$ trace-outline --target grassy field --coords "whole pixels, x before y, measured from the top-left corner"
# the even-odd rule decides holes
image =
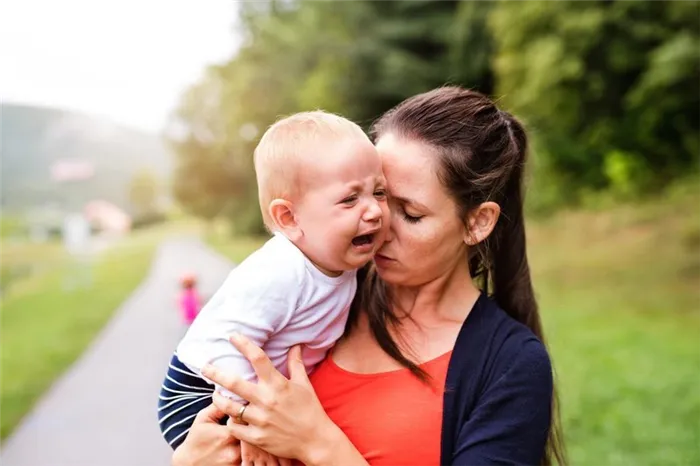
[[[558,380],[567,444],[572,464],[592,466],[611,465],[700,465],[700,218],[697,212],[700,196],[696,185],[691,183],[670,192],[665,199],[640,205],[618,206],[601,212],[585,211],[562,213],[547,221],[531,222],[528,229],[530,260]],[[238,262],[265,240],[257,239],[228,240],[221,236],[211,236],[208,243]]]
[[[560,215],[548,222],[533,224],[530,229],[531,259],[550,346],[558,376],[566,435],[573,465],[700,465],[700,219],[698,212],[700,197],[696,185],[687,185],[669,193],[666,199],[638,206],[621,206],[602,213],[580,212]]]
[[[205,238],[206,242],[215,249],[230,259],[237,264],[243,260],[253,251],[263,245],[267,238],[263,237],[244,237],[232,239],[222,234],[208,234]]]
[[[109,248],[94,260],[91,273],[93,282],[89,287],[70,289],[65,274],[85,272],[87,267],[79,268],[65,256],[59,244],[30,245],[22,243],[3,243],[1,259],[4,269],[30,270],[14,280],[2,299],[2,317],[0,329],[0,408],[0,437],[5,438],[16,424],[54,380],[78,357],[111,316],[114,311],[146,275],[156,246],[161,239],[172,230],[170,225],[137,232]]]

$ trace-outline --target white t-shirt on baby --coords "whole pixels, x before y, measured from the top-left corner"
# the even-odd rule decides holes
[[[277,369],[287,377],[287,353],[294,345],[303,344],[303,360],[308,373],[324,358],[327,352],[342,335],[347,321],[349,308],[356,291],[356,271],[348,271],[335,278],[322,273],[297,247],[281,234],[276,234],[231,272],[224,283],[198,315],[177,347],[177,357],[197,374],[208,362],[248,380],[255,380],[255,374],[249,362],[228,340],[233,331],[244,335],[263,348]],[[226,391],[233,399],[241,399]]]

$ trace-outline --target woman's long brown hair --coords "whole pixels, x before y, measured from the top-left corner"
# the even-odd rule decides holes
[[[474,208],[487,201],[495,201],[501,208],[501,215],[490,237],[471,250],[468,260],[471,274],[478,282],[483,292],[490,295],[509,316],[525,325],[544,343],[544,335],[533,289],[527,256],[523,206],[523,175],[528,149],[526,133],[520,122],[510,114],[499,110],[489,98],[475,91],[449,85],[408,99],[389,111],[376,122],[372,130],[375,140],[388,133],[422,142],[437,149],[439,177],[458,205],[460,218],[465,219]],[[398,325],[399,319],[393,310],[388,289],[370,266],[360,272],[361,290],[351,312],[350,325],[356,321],[360,308],[366,313],[371,331],[381,348],[390,356],[422,380],[427,381],[428,375],[404,354],[389,330]],[[566,463],[556,386],[552,402],[552,421],[542,465],[549,466],[555,461],[562,466]]]

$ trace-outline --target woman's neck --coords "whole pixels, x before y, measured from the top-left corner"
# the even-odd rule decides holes
[[[419,322],[423,321],[427,323],[445,320],[464,322],[472,306],[479,297],[480,291],[473,282],[469,273],[468,267],[465,263],[427,283],[416,287],[396,286],[391,286],[390,291],[394,305],[394,310],[397,317],[410,316],[412,320]]]

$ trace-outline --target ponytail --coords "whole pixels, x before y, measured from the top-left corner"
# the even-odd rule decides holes
[[[544,334],[532,283],[526,248],[524,213],[523,173],[527,156],[527,138],[521,123],[511,115],[501,112],[509,131],[510,142],[507,151],[511,152],[513,163],[510,176],[504,187],[503,195],[500,202],[501,214],[496,227],[486,244],[486,263],[490,266],[484,270],[485,276],[483,282],[487,287],[489,274],[493,287],[492,296],[499,306],[514,319],[525,325],[545,344]],[[556,458],[556,464],[565,465],[566,459],[560,413],[560,403],[555,384],[553,391],[552,404],[552,423],[546,445],[546,453],[541,463],[542,466],[550,466]]]
[[[544,337],[532,283],[526,248],[526,239],[523,208],[524,202],[523,181],[523,172],[527,155],[527,141],[524,130],[519,122],[511,116],[501,112],[508,128],[508,135],[510,139],[505,156],[511,160],[511,170],[500,197],[501,215],[492,235],[485,244],[490,277],[493,285],[493,298],[511,317],[527,326],[542,341]]]

